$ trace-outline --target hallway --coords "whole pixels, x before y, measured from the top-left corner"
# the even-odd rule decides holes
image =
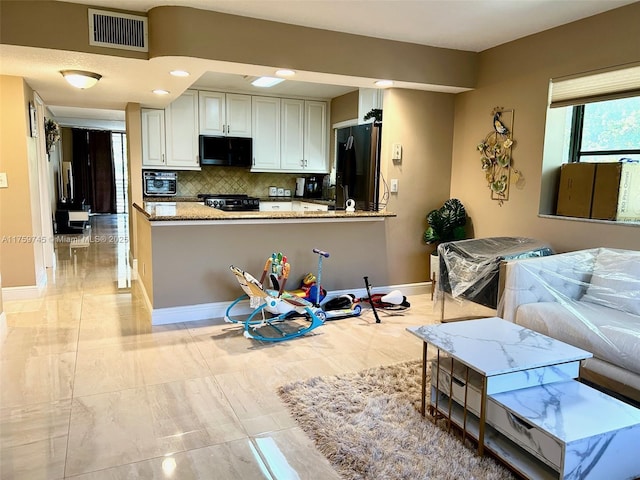
[[[76,242],[56,241],[57,268],[50,271],[45,296],[29,301],[4,301],[8,330],[0,351],[0,476],[3,480],[108,479],[327,479],[338,478],[326,459],[320,455],[286,410],[276,393],[277,386],[299,379],[351,371],[421,358],[422,344],[404,329],[408,326],[435,322],[438,316],[427,294],[410,298],[412,308],[403,315],[382,315],[382,323],[376,324],[370,311],[360,317],[328,322],[308,336],[278,344],[263,344],[243,338],[241,330],[218,319],[152,327],[147,309],[128,268],[127,215],[92,215],[90,230]]]

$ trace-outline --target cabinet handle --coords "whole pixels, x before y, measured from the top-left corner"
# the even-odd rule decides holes
[[[507,412],[508,417],[511,422],[521,426],[528,430],[530,430],[534,428],[535,427],[531,424],[509,412]]]
[[[276,210],[280,208],[280,206],[278,205],[273,205],[272,208],[274,210]]]

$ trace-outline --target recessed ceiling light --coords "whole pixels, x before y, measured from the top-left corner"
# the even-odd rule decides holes
[[[157,89],[153,90],[153,93],[159,95],[168,95],[170,92],[166,90],[162,89]]]
[[[74,70],[64,70],[60,72],[68,83],[73,86],[80,89],[85,89],[89,88],[93,86],[101,79],[101,75],[96,73],[86,71]]]
[[[393,81],[389,80],[379,80],[375,82],[375,85],[379,87],[389,87],[393,85]]]
[[[177,77],[187,77],[191,74],[189,72],[182,70],[172,70],[174,71],[170,71],[170,74]]]
[[[271,87],[275,85],[284,81],[284,79],[282,78],[268,77],[260,77],[255,80],[251,82],[253,86],[266,88]]]
[[[276,75],[284,77],[289,77],[294,76],[296,72],[292,70],[288,69],[280,69],[276,71]]]

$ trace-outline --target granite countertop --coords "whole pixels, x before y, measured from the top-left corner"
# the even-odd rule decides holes
[[[134,208],[141,212],[150,221],[179,221],[190,220],[211,221],[230,220],[303,219],[359,219],[389,217],[395,217],[397,214],[384,211],[380,212],[362,211],[351,212],[330,210],[326,211],[272,211],[228,212],[206,206],[201,203],[192,201],[178,201],[174,202],[160,201],[144,201],[142,207],[134,202]]]

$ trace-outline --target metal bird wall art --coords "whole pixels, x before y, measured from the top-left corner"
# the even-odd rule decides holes
[[[493,121],[494,129],[497,133],[505,135],[509,135],[509,131],[507,127],[502,123],[501,118],[501,112],[498,111],[494,113]]]
[[[524,179],[521,171],[513,168],[511,152],[515,142],[512,137],[514,109],[506,110],[501,107],[495,107],[491,112],[493,130],[476,146],[481,155],[481,167],[485,174],[487,185],[491,191],[491,199],[498,200],[500,207],[509,197],[509,184],[513,181],[520,189],[524,184]]]

